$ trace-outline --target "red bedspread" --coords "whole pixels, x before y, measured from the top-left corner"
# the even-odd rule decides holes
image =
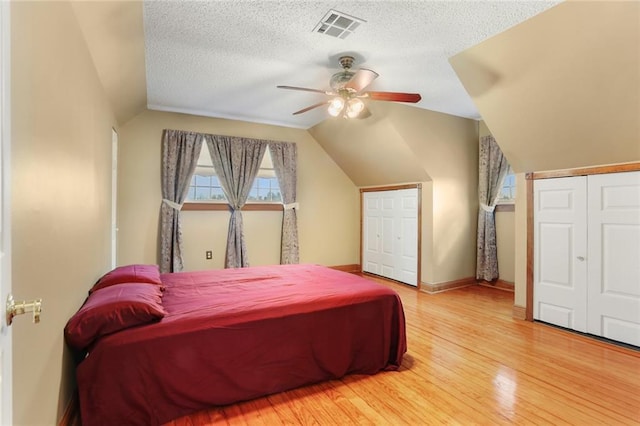
[[[406,347],[404,315],[399,296],[393,290],[357,276],[315,265],[288,265],[169,274],[163,274],[162,279],[167,288],[162,301],[167,314],[160,322],[114,333],[99,340],[76,369],[83,425],[148,425],[161,424],[191,412],[215,405],[224,405],[354,373],[372,374],[384,369],[393,370],[399,366]]]

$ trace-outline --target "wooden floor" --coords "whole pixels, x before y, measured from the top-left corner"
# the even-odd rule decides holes
[[[430,295],[399,284],[385,283],[401,294],[406,317],[408,349],[399,371],[379,373],[373,376],[353,375],[341,379],[297,389],[251,401],[205,411],[173,421],[170,426],[225,424],[275,425],[280,424],[305,424],[335,425],[362,424],[394,425],[463,424],[540,424],[613,425],[640,424],[640,352],[606,343],[541,324],[511,319],[513,293],[477,286]]]

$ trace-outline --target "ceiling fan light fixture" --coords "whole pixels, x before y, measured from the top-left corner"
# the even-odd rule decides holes
[[[340,97],[335,97],[330,103],[328,109],[328,113],[332,116],[336,117],[341,113],[345,106],[345,103],[344,99]]]
[[[350,118],[355,118],[361,113],[364,108],[364,104],[360,99],[354,98],[349,100],[347,106],[346,115]]]

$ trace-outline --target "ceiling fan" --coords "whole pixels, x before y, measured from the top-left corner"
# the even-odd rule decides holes
[[[330,80],[330,86],[332,90],[327,91],[315,89],[291,86],[280,85],[276,88],[313,92],[328,95],[331,99],[307,107],[293,113],[293,115],[297,115],[328,104],[328,113],[335,117],[341,116],[345,118],[365,118],[372,115],[362,100],[367,99],[379,101],[387,101],[416,103],[421,100],[420,94],[394,92],[362,91],[378,77],[377,73],[371,70],[362,68],[354,72],[350,70],[355,58],[351,56],[343,56],[338,59],[343,70],[333,75]]]

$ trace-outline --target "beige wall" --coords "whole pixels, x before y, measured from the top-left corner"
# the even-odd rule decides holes
[[[184,242],[184,270],[199,270],[224,267],[224,260],[228,228],[229,215],[228,211],[187,211],[182,216],[182,226]],[[278,264],[280,260],[280,251],[282,212],[243,212],[244,230],[248,253],[251,266]],[[209,250],[213,251],[213,259],[205,260],[205,252]],[[332,263],[328,265],[335,265],[344,263]]]
[[[515,304],[524,307],[526,303],[527,234],[525,173],[640,161],[640,19],[640,2],[588,2],[568,1],[560,4],[451,58],[450,62],[518,175],[516,209],[514,220]]]
[[[118,263],[157,263],[158,212],[161,200],[160,171],[162,129],[167,128],[293,142],[298,144],[298,199],[300,206],[298,217],[301,262],[329,265],[328,266],[359,263],[359,194],[354,184],[309,134],[304,130],[165,112],[145,111],[123,126],[120,132],[118,214]],[[184,211],[182,215],[185,252],[185,270],[192,270],[223,267],[229,213],[225,212],[198,212]],[[245,233],[251,266],[279,263],[279,251],[281,219],[281,212],[244,212]],[[213,260],[205,260],[205,250],[213,250]]]
[[[102,85],[110,102],[118,123],[125,123],[146,107],[146,83],[144,25],[143,18],[143,1],[72,1],[71,4],[79,23]]]
[[[11,6],[12,94],[12,252],[13,292],[17,299],[43,297],[43,310],[40,324],[34,325],[28,315],[16,318],[13,326],[13,420],[16,425],[55,425],[75,387],[70,357],[63,341],[63,329],[67,321],[81,305],[90,286],[110,266],[111,130],[115,120],[70,5],[65,2],[13,2]]]
[[[372,102],[369,107],[372,113],[372,117],[361,121],[327,120],[312,128],[310,132],[330,155],[337,160],[344,171],[360,187],[422,182],[423,186],[422,195],[422,240],[421,279],[423,283],[434,284],[472,277],[475,273],[475,237],[477,222],[477,198],[478,126],[476,121],[390,102]]]
[[[398,131],[393,119],[395,115],[385,112],[384,103],[377,102],[370,105],[372,116],[364,120],[345,120],[341,118],[330,118],[309,129],[309,132],[345,172],[358,187],[369,187],[389,185],[411,182],[421,182],[430,180],[428,173]]]
[[[497,252],[499,271],[499,279],[513,283],[515,282],[515,212],[509,211],[500,211],[495,213],[496,223],[496,238]]]
[[[496,213],[496,240],[498,255],[499,275],[499,279],[513,283],[515,282],[515,212],[509,211],[500,211]],[[479,121],[479,138],[492,134],[484,121]]]
[[[516,203],[514,223],[515,241],[515,269],[514,273],[515,277],[515,286],[514,305],[525,307],[527,302],[526,297],[527,261],[527,205],[526,182],[524,173],[518,173],[516,176]]]
[[[565,1],[529,19],[454,56],[450,62],[516,172],[530,172],[636,161],[640,159],[640,1]]]
[[[423,201],[423,207],[431,210],[430,234],[426,234],[423,226],[423,243],[431,238],[430,251],[423,251],[423,270],[422,283],[435,284],[468,278],[475,276],[476,253],[475,255],[478,200],[477,190],[478,158],[478,125],[476,121],[399,104],[385,103],[386,113],[419,163],[432,179],[430,191],[432,199]]]

